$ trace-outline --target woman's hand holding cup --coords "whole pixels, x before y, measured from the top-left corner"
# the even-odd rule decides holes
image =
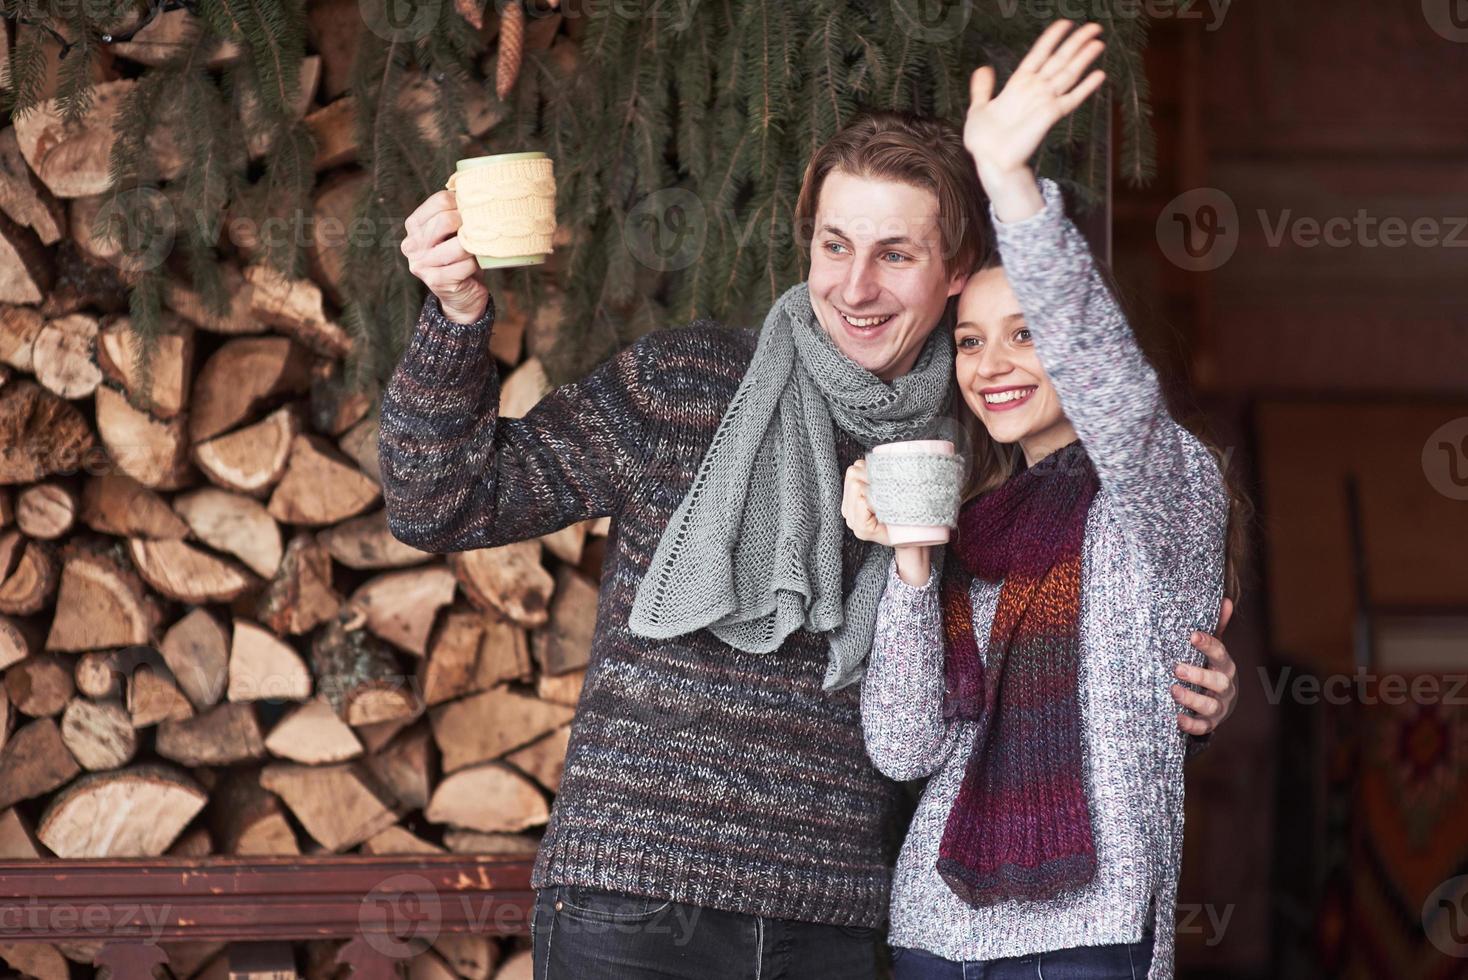
[[[892,546],[889,528],[878,520],[870,502],[870,486],[866,459],[859,459],[846,471],[841,514],[856,538],[882,545]],[[898,545],[894,548],[899,575],[905,583],[918,587],[926,585],[930,576],[930,547],[919,545]]]
[[[405,236],[400,247],[408,262],[410,272],[421,280],[438,299],[446,318],[457,323],[470,324],[483,316],[489,301],[489,291],[479,276],[480,264],[476,257],[464,248],[457,235],[462,221],[453,192],[441,189],[424,201],[405,221]]]

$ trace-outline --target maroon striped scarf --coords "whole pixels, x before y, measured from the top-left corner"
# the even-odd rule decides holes
[[[946,822],[936,868],[949,887],[970,906],[987,906],[1006,899],[1042,900],[1082,885],[1094,877],[1096,858],[1084,781],[1082,723],[1078,692],[1082,552],[1087,514],[1099,482],[1081,443],[1075,441],[962,508],[955,544],[950,546],[942,581],[946,661],[945,717],[979,723],[960,790]],[[984,665],[976,642],[970,597],[971,577],[1002,582]]]

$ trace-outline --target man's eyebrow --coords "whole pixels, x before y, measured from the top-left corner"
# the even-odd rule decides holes
[[[903,244],[921,248],[928,248],[926,244],[912,239],[904,235],[883,238],[876,243],[880,246]],[[822,226],[821,231],[849,239],[845,232],[833,225],[827,224]]]

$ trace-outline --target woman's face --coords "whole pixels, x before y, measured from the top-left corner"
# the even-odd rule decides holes
[[[1062,410],[1058,396],[1042,366],[1019,305],[1002,267],[984,269],[970,277],[958,300],[955,334],[957,383],[965,401],[997,443],[1020,443],[1030,463],[1076,438]]]

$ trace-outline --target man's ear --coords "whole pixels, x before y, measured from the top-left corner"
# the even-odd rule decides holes
[[[965,272],[960,273],[955,273],[950,279],[950,283],[947,296],[952,297],[958,294],[962,291],[970,277],[971,273]]]

